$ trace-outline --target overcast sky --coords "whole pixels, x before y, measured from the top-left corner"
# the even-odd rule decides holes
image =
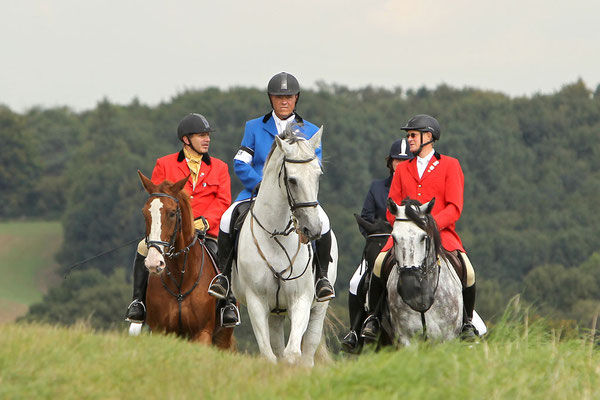
[[[459,89],[466,86],[498,91],[514,96],[553,92],[581,77],[591,90],[600,84],[600,2],[589,0],[552,1],[524,0],[489,1],[485,0],[304,0],[295,2],[263,0],[244,1],[72,0],[0,0],[0,101],[19,113],[34,105],[51,106],[66,105],[78,110],[93,108],[102,97],[124,105],[136,97],[143,103],[153,105],[189,88],[248,86],[265,88],[270,77],[281,70],[295,74],[303,87],[314,88],[317,80],[356,88],[371,85],[392,88],[435,87],[443,82]]]

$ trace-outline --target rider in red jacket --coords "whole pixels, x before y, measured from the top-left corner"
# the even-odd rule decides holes
[[[463,207],[464,175],[457,159],[442,155],[435,151],[433,145],[440,137],[441,131],[437,120],[429,115],[419,114],[409,120],[402,129],[406,131],[410,150],[416,157],[408,161],[400,163],[396,169],[390,188],[389,197],[399,204],[407,197],[425,203],[435,198],[432,214],[439,228],[443,248],[448,252],[457,251],[464,261],[467,271],[467,287],[462,290],[466,317],[463,326],[463,336],[471,336],[476,332],[471,322],[475,300],[475,274],[458,235],[455,230],[455,225],[460,217]],[[383,284],[379,276],[383,254],[377,257],[369,293],[369,307],[372,313],[365,323],[362,334],[366,339],[375,339],[379,330],[378,316],[374,314],[383,291]],[[386,253],[393,245],[391,236],[381,253]],[[395,217],[388,210],[386,215],[389,222],[393,225]]]
[[[159,184],[165,180],[176,182],[190,175],[184,190],[189,194],[196,228],[206,232],[205,244],[216,254],[218,233],[221,216],[231,203],[230,180],[227,163],[207,154],[210,143],[210,133],[214,131],[205,117],[199,114],[192,113],[183,118],[180,122],[178,128],[178,137],[183,143],[183,149],[177,153],[171,154],[158,159],[152,173],[152,183]],[[144,239],[138,245],[133,268],[133,300],[127,309],[127,320],[131,322],[143,322],[145,318],[145,307],[144,303],[148,278],[148,272],[144,264],[147,248]]]

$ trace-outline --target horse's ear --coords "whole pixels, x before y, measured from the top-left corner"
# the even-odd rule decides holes
[[[423,215],[430,214],[432,210],[435,203],[435,197],[428,202],[422,205],[420,208],[421,213],[425,214]]]
[[[321,142],[322,134],[323,130],[323,126],[321,126],[317,132],[309,139],[309,142],[315,151],[319,146]]]
[[[155,193],[156,191],[157,185],[156,185],[139,170],[137,171],[139,175],[143,185],[146,190],[149,194]]]
[[[188,181],[191,174],[188,174],[186,177],[175,183],[171,186],[171,189],[175,195],[179,193],[185,186]]]
[[[398,211],[398,206],[394,201],[393,199],[389,198],[388,199],[388,203],[387,201],[388,209],[393,215],[397,215]]]
[[[289,143],[288,143],[283,139],[282,139],[277,135],[275,138],[277,146],[285,155],[289,155],[292,151],[292,149]]]

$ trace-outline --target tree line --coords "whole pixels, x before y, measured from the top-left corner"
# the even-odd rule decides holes
[[[339,240],[338,308],[346,307],[343,299],[364,244],[352,215],[359,212],[371,181],[387,176],[385,160],[391,143],[405,134],[400,129],[413,114],[426,113],[437,117],[443,131],[436,150],[459,159],[465,175],[465,206],[457,228],[476,270],[478,285],[477,309],[488,319],[500,314],[509,298],[519,293],[543,315],[587,324],[600,307],[600,214],[596,210],[600,197],[600,86],[592,91],[581,81],[566,85],[556,93],[513,98],[500,93],[469,88],[458,89],[443,85],[433,89],[406,90],[368,87],[357,89],[319,82],[317,90],[303,90],[297,108],[299,115],[324,128],[323,141],[324,172],[319,196]],[[0,109],[0,219],[31,218],[62,219],[65,241],[57,257],[65,272],[70,265],[143,236],[144,225],[140,210],[146,197],[135,170],[150,176],[156,158],[181,149],[176,134],[177,122],[189,112],[201,112],[218,130],[211,135],[211,154],[229,163],[234,197],[241,188],[231,165],[242,138],[245,120],[266,114],[270,109],[265,91],[242,87],[225,90],[210,88],[181,92],[169,101],[150,107],[135,100],[127,105],[117,105],[102,99],[94,109],[77,113],[68,108],[34,108],[19,114],[2,105]],[[128,282],[134,250],[132,246],[93,260],[78,268],[79,272],[46,295],[42,302],[31,307],[26,319],[72,323],[79,315],[69,312],[75,300],[81,309],[91,310],[91,322],[101,328],[120,321],[129,298]]]

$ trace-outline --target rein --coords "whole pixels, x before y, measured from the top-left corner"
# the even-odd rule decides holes
[[[307,207],[318,207],[318,201],[306,202],[296,202],[292,195],[288,184],[286,163],[296,163],[298,164],[310,162],[316,158],[316,154],[311,157],[306,159],[287,159],[284,155],[282,165],[279,171],[279,187],[281,187],[281,177],[282,173],[288,203],[292,216],[283,231],[269,231],[260,221],[254,213],[254,202],[251,206],[250,211],[251,216],[250,223],[250,227],[253,240],[259,254],[270,270],[277,281],[276,302],[276,307],[274,311],[279,315],[283,310],[279,306],[279,295],[282,282],[295,280],[303,276],[306,272],[310,264],[312,257],[312,251],[311,246],[307,244],[309,255],[307,262],[303,270],[299,275],[293,276],[293,265],[300,251],[302,244],[298,236],[298,246],[292,258],[277,236],[287,236],[296,230],[296,222],[293,213],[296,209]],[[256,221],[260,228],[272,238],[283,251],[288,261],[289,265],[279,273],[267,259],[259,244],[254,231],[254,221]],[[289,273],[286,278],[284,275],[289,269]]]

